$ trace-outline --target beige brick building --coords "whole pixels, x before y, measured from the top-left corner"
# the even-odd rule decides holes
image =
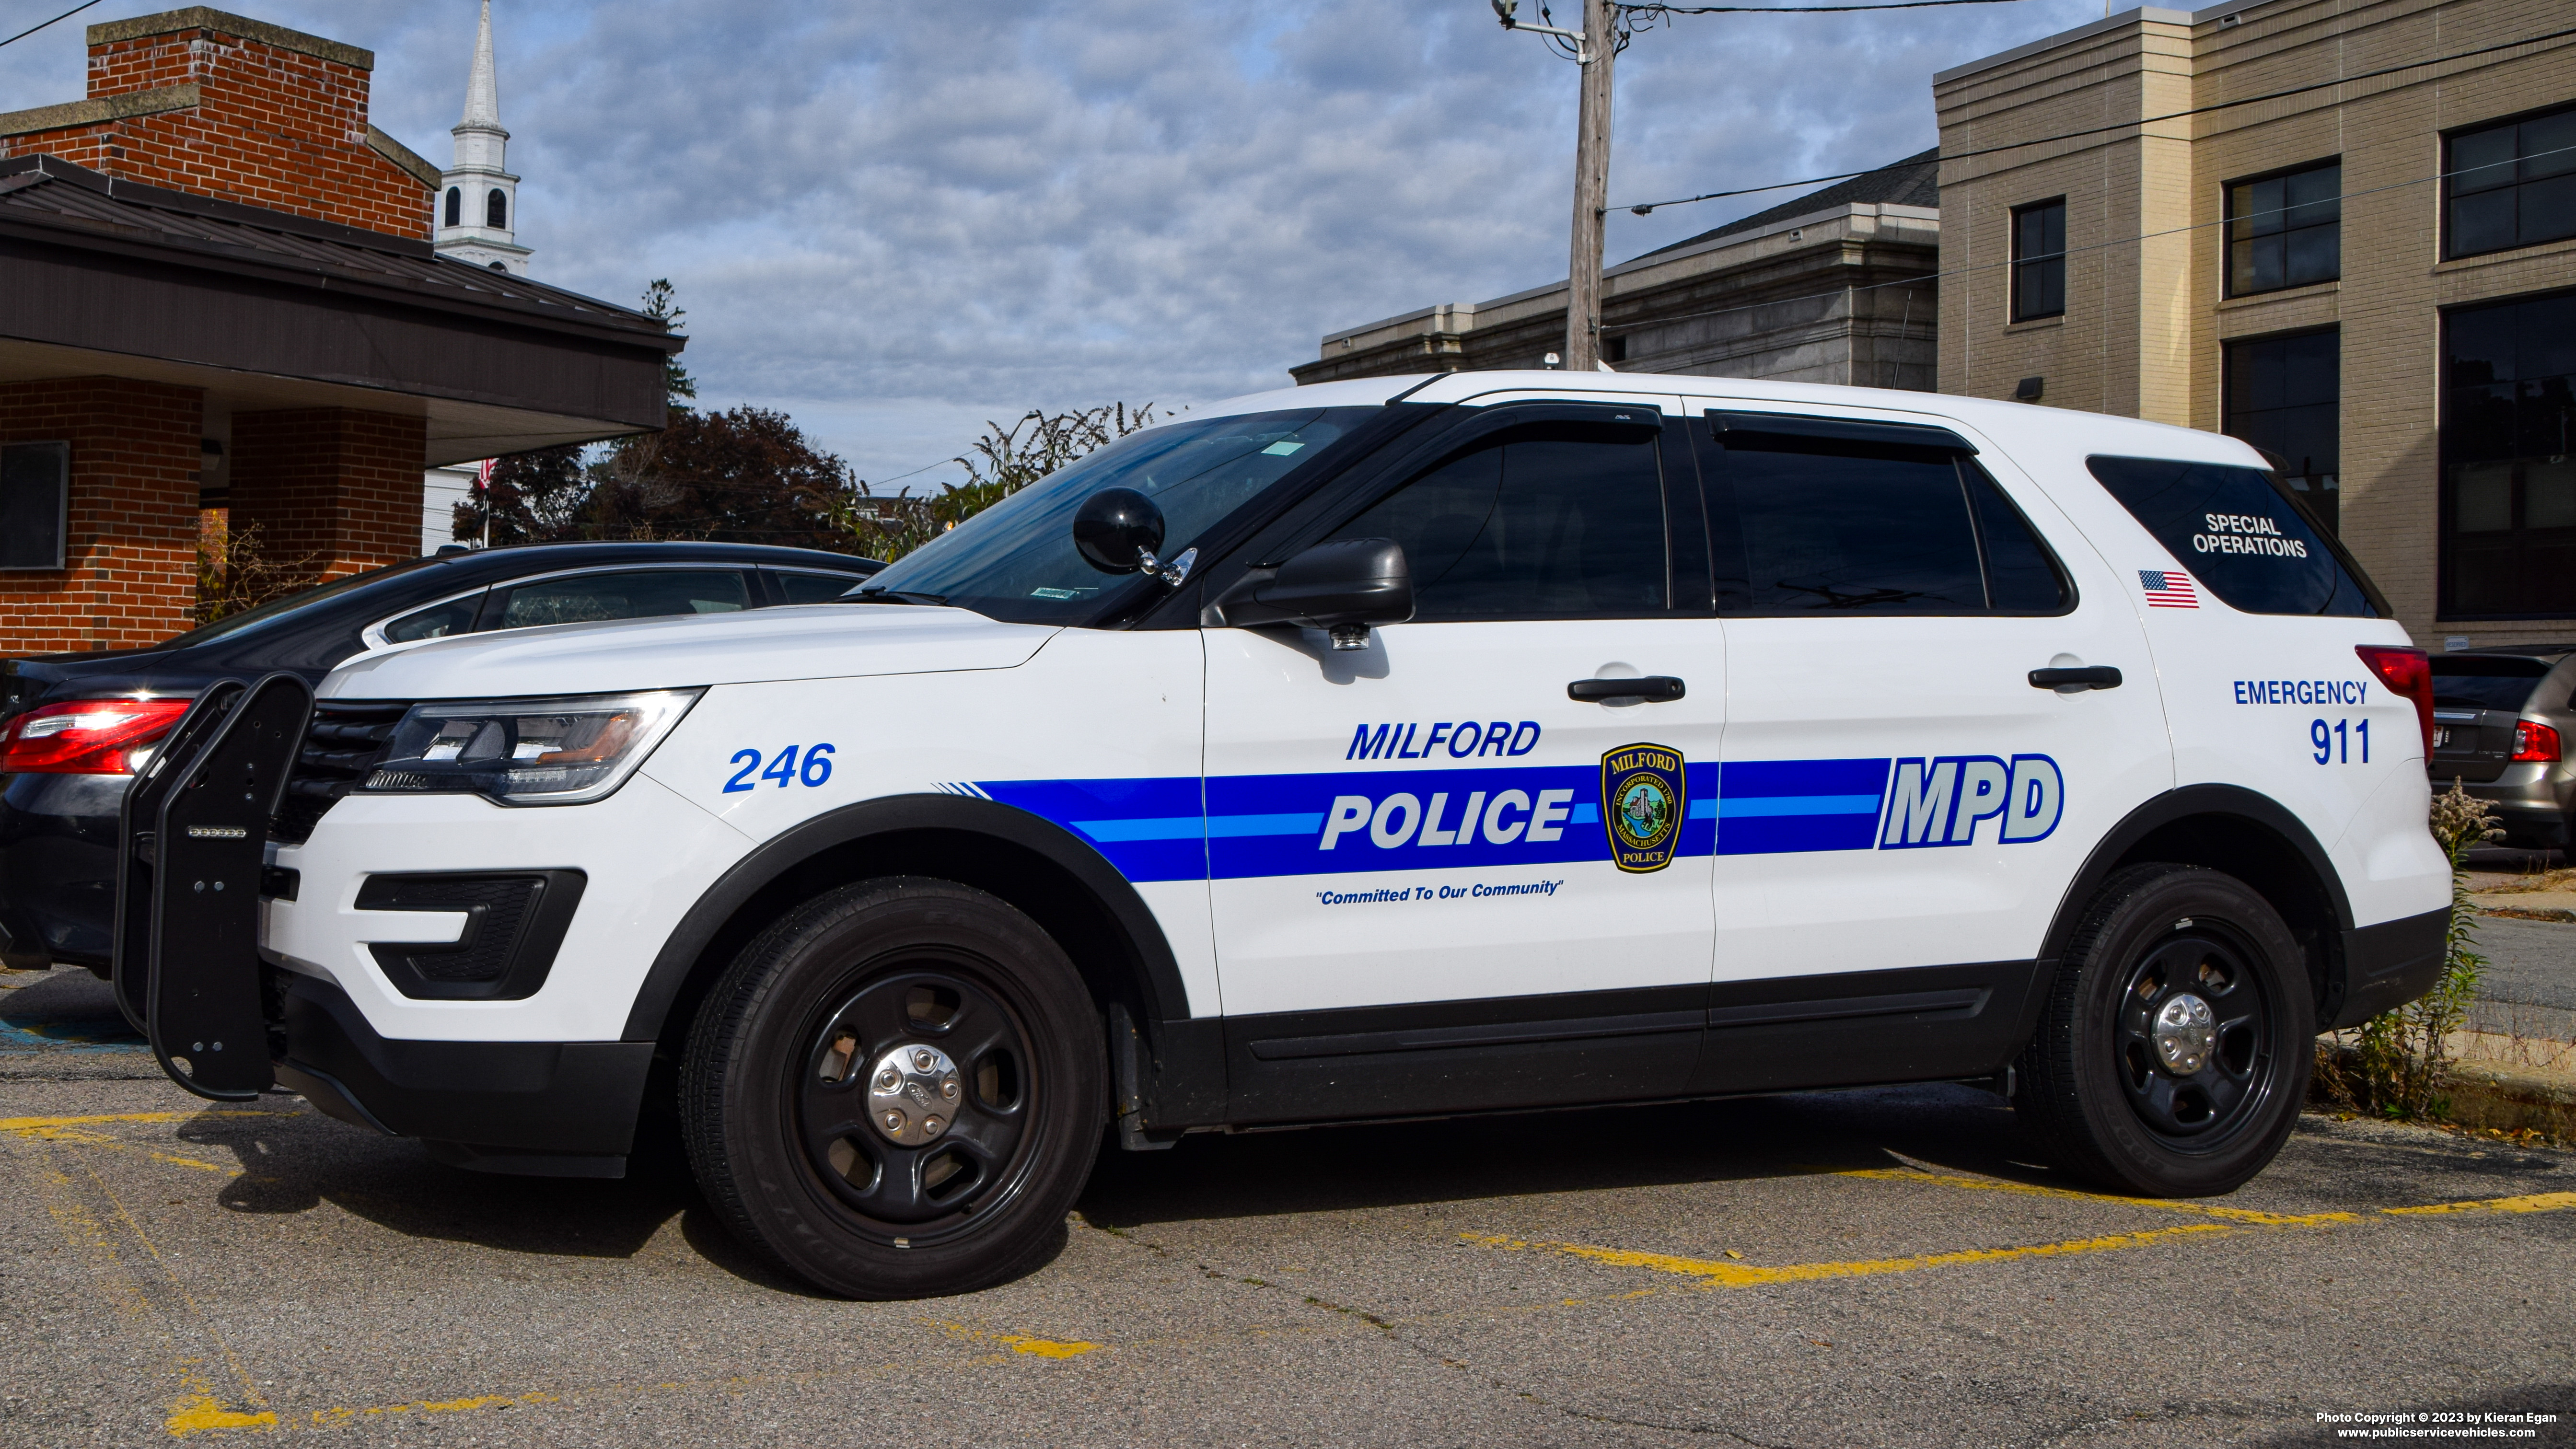
[[[2576,25],[2565,0],[2273,0],[2190,12],[2141,8],[1938,74],[1933,85],[1942,139],[1939,388],[2231,431],[2267,449],[2355,550],[2420,643],[2466,636],[2480,645],[2576,635],[2576,36],[2508,45]],[[2323,82],[2302,94],[2229,104]]]

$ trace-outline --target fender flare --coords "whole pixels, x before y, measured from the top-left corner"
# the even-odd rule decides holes
[[[983,836],[1029,850],[1063,869],[1100,904],[1129,941],[1141,970],[1145,1008],[1154,1022],[1188,1019],[1187,995],[1173,951],[1158,922],[1134,888],[1099,852],[1064,828],[1028,812],[990,800],[940,794],[885,796],[824,812],[758,845],[708,888],[681,918],[647,971],[621,1036],[626,1041],[656,1041],[686,980],[718,931],[755,894],[818,853],[870,837],[919,830],[938,830]]]
[[[2324,971],[2322,1008],[2330,1014],[2345,993],[2346,941],[2354,929],[2354,915],[2340,875],[2310,830],[2293,812],[2269,797],[2240,786],[2195,783],[2148,798],[2099,840],[2068,886],[2043,942],[2042,958],[2062,961],[2085,911],[2121,858],[2156,830],[2192,817],[2232,817],[2265,829],[2288,843],[2308,868],[2332,915],[2325,947],[2329,954],[2319,965]]]

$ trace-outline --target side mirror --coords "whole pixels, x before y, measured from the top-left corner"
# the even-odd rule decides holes
[[[1166,524],[1160,508],[1149,498],[1134,489],[1112,487],[1091,495],[1078,509],[1071,526],[1077,550],[1092,567],[1104,573],[1127,574],[1152,566],[1165,538]]]
[[[1337,651],[1367,648],[1369,625],[1408,621],[1414,613],[1414,591],[1403,546],[1389,538],[1325,542],[1304,550],[1273,569],[1253,569],[1208,609],[1217,624],[1233,627],[1286,623],[1328,630]]]

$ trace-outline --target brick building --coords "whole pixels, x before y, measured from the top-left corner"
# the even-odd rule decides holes
[[[2129,415],[2230,432],[2262,446],[2367,565],[2417,639],[2504,643],[2568,637],[2576,612],[2576,179],[2576,38],[2514,43],[2566,28],[2568,10],[2547,0],[2266,0],[2195,11],[2139,9],[1939,73],[1933,85],[1943,144],[1939,387],[1948,391]]]
[[[1939,233],[1935,158],[1927,152],[1604,269],[1602,319],[1603,355],[1616,370],[1927,389],[1933,385]],[[1564,346],[1566,285],[1562,281],[1491,301],[1439,305],[1327,335],[1316,360],[1290,369],[1299,384],[1410,373],[1536,367]]]
[[[397,562],[421,551],[424,468],[516,450],[651,430],[663,424],[663,360],[682,343],[653,319],[433,251],[440,171],[369,123],[370,52],[215,10],[194,8],[89,27],[87,98],[0,116],[0,653],[108,649],[152,643],[188,627],[202,508],[224,507],[233,528],[257,525],[268,554],[321,579]]]

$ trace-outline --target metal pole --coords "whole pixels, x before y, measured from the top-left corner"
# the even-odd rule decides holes
[[[1565,368],[1577,371],[1595,371],[1598,364],[1607,168],[1611,138],[1615,0],[1585,0],[1584,42],[1569,273]]]

